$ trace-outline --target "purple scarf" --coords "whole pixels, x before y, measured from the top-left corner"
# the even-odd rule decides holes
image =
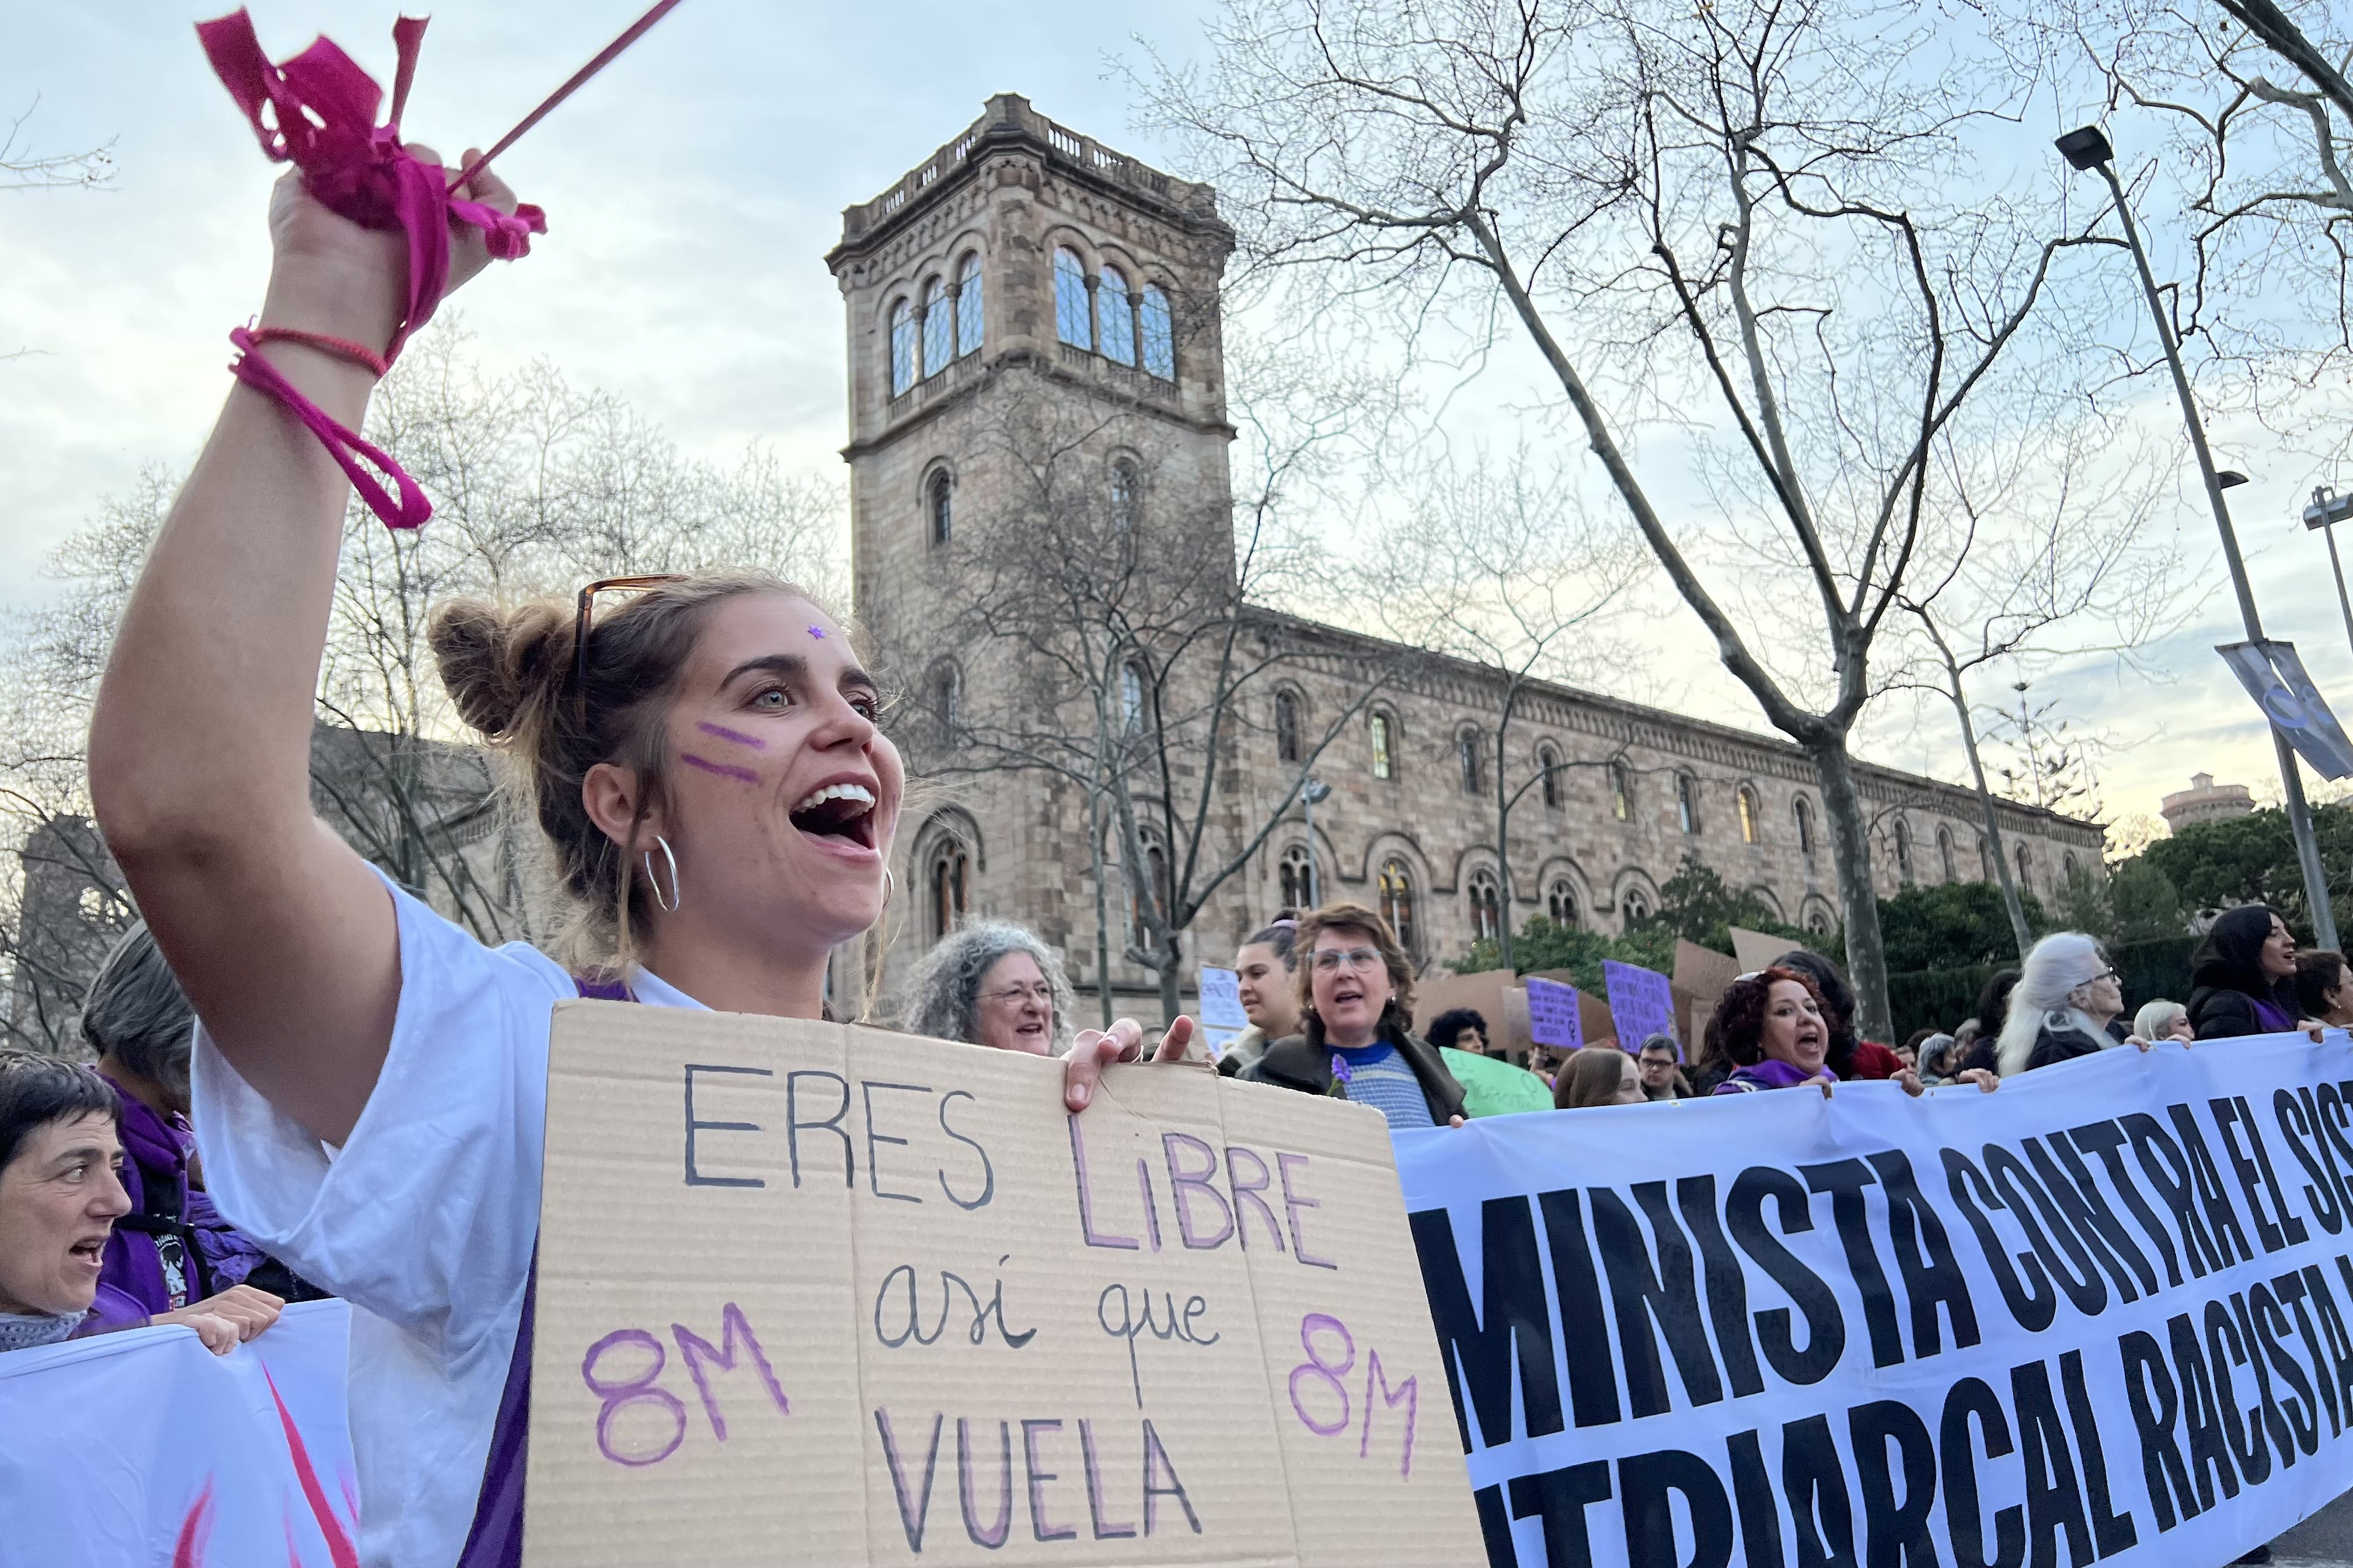
[[[1777,1058],[1766,1058],[1754,1064],[1740,1068],[1711,1092],[1716,1095],[1791,1088],[1820,1079],[1820,1073],[1808,1074],[1790,1064]]]
[[[2250,998],[2257,1022],[2265,1033],[2293,1032],[2296,1020],[2287,1010],[2269,996],[2251,994]]]

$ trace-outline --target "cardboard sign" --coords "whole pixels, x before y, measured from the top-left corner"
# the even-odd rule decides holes
[[[1674,1007],[1668,978],[1647,969],[1612,960],[1603,960],[1603,970],[1609,1007],[1620,1048],[1636,1052],[1648,1034],[1658,1033],[1675,1037]]]
[[[1808,946],[1785,937],[1774,936],[1734,926],[1729,931],[1734,943],[1737,968],[1735,973],[1756,972],[1770,966],[1783,955]]]
[[[1501,969],[1463,974],[1438,972],[1419,977],[1416,983],[1414,1031],[1425,1037],[1438,1015],[1455,1008],[1467,1007],[1477,1011],[1486,1022],[1489,1045],[1511,1052],[1525,1052],[1529,1046],[1526,1004],[1519,978],[1510,971]]]
[[[1581,1048],[1584,1042],[1578,1007],[1578,994],[1573,987],[1538,977],[1527,977],[1525,985],[1530,1018],[1530,1032],[1535,1043],[1570,1049]]]
[[[1680,938],[1675,946],[1672,984],[1675,990],[1690,997],[1694,1012],[1704,1017],[1712,1012],[1717,1001],[1743,970],[1738,959]]]
[[[1204,964],[1199,971],[1199,1019],[1203,1040],[1212,1057],[1222,1056],[1228,1045],[1250,1025],[1239,995],[1239,975],[1236,971]]]
[[[528,1567],[1039,1563],[1482,1565],[1485,1556],[1383,1119],[1368,1108],[1229,1079],[1186,1065],[1112,1068],[1084,1115],[1063,1111],[1060,1062],[846,1026],[584,1002],[558,1005],[552,1036],[524,1551]]]

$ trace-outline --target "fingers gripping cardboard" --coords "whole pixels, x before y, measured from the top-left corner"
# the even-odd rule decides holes
[[[1171,1067],[1113,1068],[1083,1116],[1062,1110],[1060,1062],[832,1025],[581,1003],[559,1006],[553,1040],[524,1552],[529,1566],[657,1563],[1474,1564],[1484,1559],[1383,1121],[1375,1111]]]

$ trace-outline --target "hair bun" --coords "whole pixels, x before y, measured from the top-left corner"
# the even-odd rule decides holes
[[[527,714],[551,700],[562,685],[570,628],[563,613],[552,604],[533,604],[507,611],[479,599],[461,599],[438,607],[428,625],[427,639],[443,682],[462,721],[491,741],[507,740],[525,726]]]

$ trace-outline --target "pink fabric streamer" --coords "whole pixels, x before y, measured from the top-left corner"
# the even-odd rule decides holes
[[[449,284],[451,222],[462,222],[480,229],[491,257],[510,260],[528,254],[530,236],[545,232],[544,214],[536,205],[521,205],[512,216],[449,195],[440,168],[424,163],[403,150],[398,130],[427,21],[403,16],[393,28],[398,60],[390,118],[376,124],[382,89],[355,62],[324,37],[280,67],[269,64],[245,10],[197,26],[200,42],[218,77],[245,112],[269,158],[296,164],[311,194],[330,209],[366,228],[404,230],[408,250],[406,309],[384,357],[395,361],[408,337],[429,320]],[[231,336],[241,353],[230,368],[239,379],[280,401],[322,439],[375,514],[392,528],[415,528],[431,517],[431,506],[419,487],[386,454],[334,421],[251,350],[250,337],[242,328]],[[355,453],[372,462],[401,492],[398,501],[360,467]]]

